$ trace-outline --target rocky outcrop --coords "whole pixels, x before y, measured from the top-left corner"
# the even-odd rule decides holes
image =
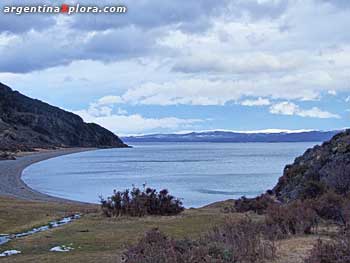
[[[0,160],[16,160],[15,154],[10,152],[0,152]]]
[[[320,146],[316,146],[312,149],[308,149],[301,157],[296,158],[293,164],[285,167],[283,176],[279,180],[273,191],[281,201],[287,201],[299,199],[309,191],[321,191],[322,189],[335,191],[339,193],[347,193],[350,189],[350,129],[334,136],[330,141],[325,142]]]
[[[48,104],[25,96],[3,84],[0,83],[0,150],[6,151],[29,150],[37,148],[74,147],[128,147],[116,135],[104,128],[96,124],[90,123],[85,123],[79,116]]]

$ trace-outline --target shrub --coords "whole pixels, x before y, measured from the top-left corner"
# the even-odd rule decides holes
[[[325,241],[319,240],[314,246],[309,255],[304,262],[307,263],[350,263],[350,231],[346,231],[340,233],[334,240],[330,241]]]
[[[271,259],[275,257],[276,248],[273,242],[269,241],[266,237],[265,225],[258,222],[254,222],[248,218],[239,222],[232,221],[228,221],[223,225],[213,228],[205,238],[205,242],[213,244],[217,243],[217,248],[223,252],[222,259],[228,260],[223,262],[263,262],[267,259]]]
[[[327,192],[327,193],[321,196],[315,200],[313,202],[313,206],[319,217],[326,220],[331,220],[337,222],[343,223],[344,224],[346,223],[346,219],[344,216],[344,208],[347,202],[347,201],[344,196],[342,196],[333,192]]]
[[[142,238],[136,246],[130,248],[123,256],[123,261],[132,263],[135,262],[175,262],[176,254],[176,244],[170,239],[162,233],[157,229],[154,229],[146,233],[145,237]]]
[[[104,215],[111,217],[116,217],[126,215],[132,216],[159,215],[174,215],[178,214],[184,210],[184,208],[181,201],[173,196],[169,194],[167,190],[162,190],[158,193],[155,189],[147,188],[142,191],[138,188],[134,187],[130,192],[128,189],[122,192],[118,191],[114,191],[113,195],[105,200],[101,196],[101,207]]]
[[[264,262],[269,259],[273,259],[275,254],[275,248],[272,242],[264,239],[260,225],[253,223],[249,220],[244,220],[240,222],[227,222],[223,225],[215,228],[206,235],[197,241],[189,240],[184,240],[176,241],[164,235],[156,229],[150,231],[141,239],[137,245],[128,249],[124,256],[124,262],[135,263],[161,262],[168,263],[191,263],[195,262],[226,263],[230,262],[249,263],[254,263]]]
[[[122,257],[122,262],[133,263],[181,263],[204,262],[222,262],[220,261],[213,261],[213,257],[210,256],[211,253],[215,254],[214,250],[210,251],[210,248],[209,248],[191,240],[186,240],[176,241],[166,236],[157,229],[154,229],[146,233],[145,237],[141,239],[137,245],[128,249],[128,250]]]
[[[288,235],[303,234],[310,234],[315,227],[316,229],[318,221],[316,213],[309,202],[297,201],[291,202],[293,203],[283,205],[279,204],[274,204],[269,206],[267,210],[266,219],[266,225],[272,227],[276,226],[282,236]]]
[[[245,212],[252,211],[258,214],[264,214],[269,206],[275,202],[270,195],[266,194],[263,194],[255,198],[248,198],[244,197],[244,196],[239,199],[235,201],[235,211],[241,213]]]
[[[312,180],[308,181],[307,181],[304,187],[303,191],[301,195],[301,199],[311,199],[316,198],[322,195],[326,192],[326,188],[324,184],[319,181],[315,181]]]

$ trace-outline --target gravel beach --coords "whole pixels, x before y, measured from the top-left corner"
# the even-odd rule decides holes
[[[15,160],[8,160],[0,161],[0,195],[9,196],[22,199],[34,201],[40,201],[65,202],[72,202],[76,203],[75,201],[67,200],[50,196],[39,192],[32,189],[27,186],[21,179],[22,171],[28,166],[34,163],[38,162],[63,155],[75,153],[92,150],[96,150],[93,148],[70,148],[66,149],[62,149],[49,151],[37,152],[19,157]]]

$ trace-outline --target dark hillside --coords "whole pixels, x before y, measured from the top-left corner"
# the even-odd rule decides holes
[[[297,158],[292,165],[286,165],[283,176],[280,178],[278,183],[273,190],[277,197],[283,201],[287,201],[299,199],[306,194],[317,194],[317,191],[322,191],[329,190],[334,191],[340,194],[344,194],[350,191],[350,129],[334,136],[330,141],[325,142],[320,146],[316,146],[313,148],[306,151],[302,156]]]
[[[0,83],[0,150],[8,150],[12,151],[21,150],[28,150],[36,148],[73,147],[127,147],[116,135],[104,128],[96,124],[90,123],[85,123],[79,116],[35,99],[27,97],[3,84]]]

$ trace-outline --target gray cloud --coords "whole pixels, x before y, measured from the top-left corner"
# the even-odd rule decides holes
[[[83,30],[104,30],[114,28],[118,28],[133,25],[145,29],[160,27],[164,27],[175,24],[183,30],[187,30],[191,31],[202,30],[208,27],[211,18],[222,14],[227,8],[228,0],[217,1],[207,0],[199,1],[195,0],[165,1],[160,0],[148,1],[140,1],[128,0],[121,3],[126,6],[127,6],[128,10],[127,14],[121,15],[101,15],[99,16],[75,15],[71,21],[71,27]],[[98,3],[98,5],[103,6],[109,4],[115,4],[115,1],[103,1]]]
[[[38,15],[39,14],[27,14],[23,15],[7,14],[3,14],[3,7],[8,6],[19,5],[17,1],[3,0],[0,4],[0,33],[20,34],[32,30],[36,30],[41,31],[53,26],[56,24],[56,20],[55,16],[42,14]],[[28,0],[20,4],[27,5],[36,5],[41,4],[53,4],[46,0],[42,1],[34,0]]]
[[[51,67],[68,64],[73,60],[81,58],[82,52],[78,47],[78,40],[76,36],[55,31],[47,32],[44,34],[35,31],[27,34],[18,36],[14,38],[10,38],[7,45],[0,48],[1,59],[0,62],[0,72],[27,73],[36,70],[42,70]],[[64,39],[69,36],[70,42],[69,45]]]
[[[48,28],[48,27],[53,26],[56,22],[54,18],[53,17],[45,16],[32,15],[28,16],[27,15],[25,19],[23,16],[13,15],[0,15],[0,32],[6,33],[10,33],[14,34],[23,33],[32,30],[36,30],[41,31]]]
[[[47,68],[70,64],[72,62],[78,60],[95,60],[107,62],[112,62],[116,60],[127,59],[140,56],[146,56],[148,52],[152,49],[158,32],[143,32],[138,28],[130,27],[96,33],[92,36],[88,36],[88,34],[70,30],[65,31],[59,28],[47,31],[43,34],[39,32],[30,32],[24,35],[20,35],[14,38],[9,37],[8,44],[0,48],[1,59],[0,62],[0,72],[25,73],[38,70],[43,70]]]
[[[52,15],[0,15],[0,35],[6,44],[0,46],[0,54],[2,58],[0,62],[0,72],[25,73],[62,65],[66,65],[76,60],[97,60],[107,62],[123,59],[146,56],[152,50],[157,50],[157,40],[173,27],[189,30],[198,30],[205,27],[209,23],[211,15],[217,14],[225,5],[226,0],[218,4],[208,0],[199,2],[194,0],[188,1],[166,3],[160,1],[128,1],[121,3],[128,6],[129,12],[124,15],[92,15],[84,14],[67,17]],[[113,1],[90,1],[91,4],[98,5],[117,4]],[[15,38],[5,36],[10,32]],[[35,0],[25,4],[35,4]],[[55,3],[58,5],[63,1],[59,1]],[[59,19],[64,23],[58,24]],[[89,1],[83,4],[88,5]]]
[[[349,8],[350,6],[350,2],[347,0],[320,0],[321,2],[325,2],[330,4],[336,7],[341,8]]]
[[[166,59],[169,70],[177,73],[240,74],[243,79],[250,73],[283,74],[298,75],[297,69],[316,75],[322,75],[331,68],[339,67],[341,57],[336,55],[339,49],[348,46],[350,39],[349,34],[344,34],[350,21],[348,10],[331,8],[333,4],[338,7],[346,4],[346,1],[314,0],[303,1],[257,0],[214,1],[210,0],[199,1],[195,0],[165,2],[161,0],[151,1],[139,1],[130,0],[118,3],[128,5],[128,13],[121,15],[89,15],[85,14],[66,16],[25,15],[17,16],[0,15],[0,57],[0,72],[26,73],[69,64],[74,61],[89,60],[112,62],[137,58]],[[116,3],[110,0],[90,1],[90,3],[101,5]],[[310,70],[311,65],[317,65],[317,69]]]
[[[278,1],[280,0],[268,0],[264,1],[254,0],[235,0],[230,3],[230,10],[231,14],[237,17],[248,14],[251,18],[255,19],[272,18],[276,18],[282,15],[287,9],[290,1],[288,0]]]
[[[86,45],[81,48],[84,50],[84,57],[88,59],[90,58],[99,60],[100,59],[107,61],[111,61],[115,59],[123,59],[141,56],[145,55],[154,47],[156,39],[160,32],[150,31],[144,32],[139,28],[132,26],[126,27],[108,31],[106,32],[97,34],[87,41]]]
[[[232,1],[226,0],[219,1],[205,0],[200,1],[194,0],[183,0],[167,2],[161,0],[147,1],[139,1],[127,0],[121,3],[128,7],[128,13],[120,16],[110,15],[95,16],[79,15],[74,16],[70,22],[72,27],[82,30],[104,30],[132,25],[145,29],[175,25],[180,30],[192,32],[202,32],[209,28],[213,18],[224,16],[238,19],[248,14],[252,19],[275,18],[283,14],[286,10],[289,4],[289,0],[283,1],[236,0]],[[105,0],[97,4],[103,6],[109,4],[115,4],[114,1]]]

